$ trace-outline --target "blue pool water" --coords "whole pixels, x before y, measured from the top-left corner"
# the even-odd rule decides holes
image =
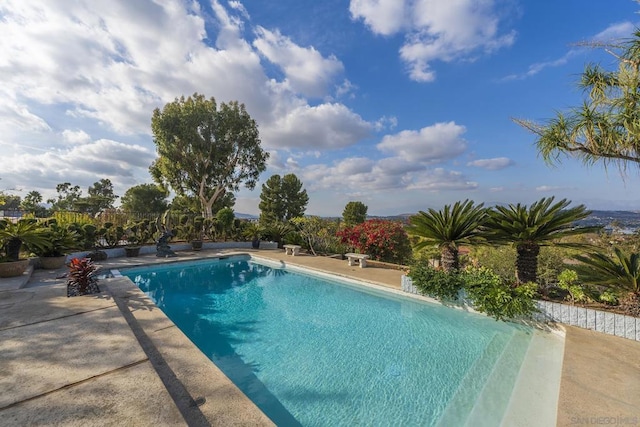
[[[258,264],[247,258],[249,257],[139,268],[122,271],[156,302],[166,314],[220,369],[279,426],[290,426],[463,425],[478,401],[490,393],[491,413],[498,423],[505,409],[531,335],[530,330],[469,313],[365,288]]]

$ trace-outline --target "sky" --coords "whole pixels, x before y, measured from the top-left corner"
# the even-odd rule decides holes
[[[640,210],[639,172],[632,166],[623,177],[615,167],[587,166],[570,157],[550,168],[535,149],[535,137],[512,121],[513,117],[542,121],[582,103],[583,95],[575,84],[586,63],[594,62],[612,70],[616,58],[581,42],[614,40],[630,36],[640,22],[640,5],[632,0],[252,0],[237,1],[143,0],[3,0],[0,6],[0,190],[24,197],[31,189],[53,198],[57,183],[69,182],[84,189],[102,178],[109,178],[120,197],[132,186],[153,181],[147,169],[156,156],[150,125],[152,111],[183,95],[201,93],[220,102],[240,101],[258,124],[263,148],[271,153],[268,166],[255,189],[237,192],[236,213],[257,214],[261,185],[273,174],[295,173],[309,194],[308,215],[339,216],[349,201],[363,201],[370,215],[413,213],[467,199],[491,205],[498,203],[531,203],[544,197],[566,198],[591,209]]]

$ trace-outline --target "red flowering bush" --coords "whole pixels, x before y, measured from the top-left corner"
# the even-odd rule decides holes
[[[361,253],[370,255],[373,259],[388,262],[403,264],[410,260],[412,253],[410,242],[406,233],[401,223],[387,220],[373,219],[339,231],[335,234],[340,238],[342,243],[352,246]]]

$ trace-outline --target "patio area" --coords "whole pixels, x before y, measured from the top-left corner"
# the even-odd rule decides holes
[[[36,270],[28,279],[0,279],[0,425],[221,425],[272,425],[271,421],[206,358],[145,295],[124,278],[105,279],[100,281],[101,295],[67,298],[63,271]],[[556,425],[594,424],[607,418],[617,417],[617,423],[640,424],[640,343],[572,327],[567,327]],[[308,256],[286,256],[282,250],[243,251],[263,258],[365,281],[376,285],[399,289],[402,271],[377,267],[372,263],[366,269],[348,265],[346,260]],[[229,250],[212,251],[180,252],[178,258],[157,258],[153,255],[134,258],[114,258],[100,264],[105,268],[121,268],[127,266],[190,259],[233,253]]]

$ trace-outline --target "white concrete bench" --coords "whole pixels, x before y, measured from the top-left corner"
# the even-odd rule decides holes
[[[352,253],[348,253],[344,255],[348,258],[348,265],[351,266],[355,265],[356,260],[358,260],[360,268],[365,268],[367,265],[367,261],[370,257],[371,256],[364,254]]]
[[[301,248],[301,246],[297,245],[283,245],[283,247],[285,250],[285,254],[288,255],[296,256],[299,255],[299,252]]]

